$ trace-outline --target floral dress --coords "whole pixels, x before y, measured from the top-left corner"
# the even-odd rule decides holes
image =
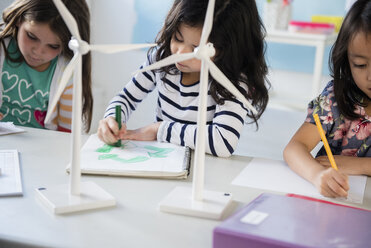
[[[371,117],[366,114],[364,108],[360,106],[356,106],[355,112],[360,114],[364,117],[354,120],[349,120],[340,114],[334,94],[333,81],[330,81],[319,96],[309,103],[308,108],[308,114],[305,121],[315,125],[313,114],[317,113],[320,119],[328,141],[331,150],[334,155],[340,155],[362,157],[371,157]],[[327,155],[323,146],[316,155],[318,156]]]

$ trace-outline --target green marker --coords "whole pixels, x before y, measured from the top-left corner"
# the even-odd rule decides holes
[[[115,110],[116,121],[118,124],[118,126],[119,130],[120,130],[122,126],[121,121],[121,105],[116,105]],[[118,140],[115,144],[116,147],[121,147],[121,140]]]

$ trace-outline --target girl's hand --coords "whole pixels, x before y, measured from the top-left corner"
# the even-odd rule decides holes
[[[111,116],[101,120],[100,120],[98,129],[97,133],[99,138],[100,139],[107,144],[113,144],[117,142],[124,133],[125,135],[126,129],[126,125],[122,123],[122,127],[119,131],[118,124],[115,119]]]
[[[0,114],[0,120],[4,119],[3,118],[3,114],[1,112]]]
[[[340,173],[334,169],[332,168],[326,168],[320,172],[316,177],[314,181],[314,184],[319,191],[323,196],[336,198],[334,197],[347,197],[349,188],[348,177],[345,175]]]
[[[124,133],[121,133],[120,139],[130,140],[149,141],[157,140],[157,135],[158,129],[161,123],[162,122],[157,122],[138,129],[132,130],[128,130]]]

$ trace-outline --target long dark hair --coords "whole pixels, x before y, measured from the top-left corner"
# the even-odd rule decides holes
[[[256,4],[254,0],[216,0],[214,14],[214,19],[213,28],[209,37],[209,41],[213,44],[216,50],[216,55],[213,60],[217,66],[230,80],[252,104],[257,110],[259,114],[255,115],[251,112],[247,114],[257,125],[257,121],[265,109],[268,102],[268,92],[267,85],[270,85],[266,77],[268,71],[266,63],[264,58],[265,48],[264,38],[265,30],[257,10]],[[176,32],[181,24],[185,24],[192,27],[202,27],[205,18],[208,2],[208,0],[175,0],[167,16],[163,27],[156,38],[156,43],[158,44],[156,56],[157,61],[171,55],[170,44],[172,37]],[[225,99],[233,99],[234,97],[230,92],[210,77],[211,84],[210,89],[213,99],[219,104],[223,104]],[[176,70],[174,64],[160,69],[166,73],[174,73]],[[248,94],[240,85],[245,84],[248,90]],[[154,48],[149,50],[148,55],[152,53]]]
[[[348,58],[348,46],[357,33],[362,32],[366,34],[371,34],[371,0],[358,0],[353,5],[346,16],[344,20],[336,41],[331,50],[330,68],[334,83],[334,92],[340,113],[346,118],[352,120],[362,117],[361,115],[355,112],[356,105],[365,107],[367,103],[362,103],[362,99],[368,99],[367,95],[362,92],[356,85],[352,76]]]
[[[47,23],[52,31],[59,37],[63,45],[62,55],[69,59],[73,57],[73,53],[68,47],[68,43],[71,37],[72,36],[55,6],[52,0],[16,0],[8,7],[3,11],[3,23],[0,24],[1,29],[0,34],[1,43],[4,48],[6,58],[12,60],[5,48],[4,38],[11,37],[16,40],[18,31],[17,24],[27,21],[34,21],[40,23]],[[90,130],[92,116],[93,100],[91,88],[91,55],[89,53],[83,56],[82,86],[83,88],[83,108],[82,110],[86,133]],[[82,39],[88,42],[90,41],[90,16],[89,9],[85,1],[86,0],[62,0],[65,5],[77,21],[80,33]],[[15,59],[16,62],[20,62],[24,61],[22,54],[20,57]]]

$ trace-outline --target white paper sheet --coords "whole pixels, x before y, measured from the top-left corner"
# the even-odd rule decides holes
[[[25,130],[17,127],[11,122],[0,122],[0,135],[4,135],[16,133],[25,132]]]
[[[0,150],[0,167],[1,171],[0,178],[0,196],[9,196],[22,195],[22,185],[20,168],[18,154],[17,150]]]
[[[330,199],[321,195],[313,185],[292,171],[284,161],[258,158],[254,158],[246,167],[232,182],[232,184],[242,186],[256,188],[273,191],[298,194],[323,199]],[[346,201],[356,203],[362,203],[367,179],[367,176],[349,176],[349,180],[350,188],[347,199],[338,199],[341,201]]]

